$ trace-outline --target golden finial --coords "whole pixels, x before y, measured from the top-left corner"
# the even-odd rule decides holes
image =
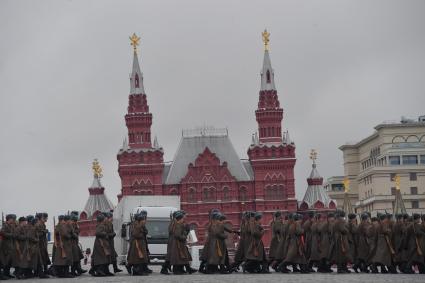
[[[317,154],[318,154],[316,150],[314,149],[312,149],[310,153],[310,159],[313,161],[314,165],[317,158]]]
[[[94,159],[94,160],[92,164],[92,168],[94,175],[95,178],[99,178],[103,177],[102,173],[102,169],[97,159]]]
[[[137,52],[137,47],[139,44],[140,37],[138,37],[134,32],[133,35],[130,37],[129,38],[134,49],[134,52]]]
[[[393,181],[394,181],[396,185],[396,189],[399,190],[400,190],[400,177],[397,173],[393,179]]]
[[[349,190],[350,181],[346,176],[343,181],[344,188],[344,192],[347,193]]]
[[[262,32],[262,37],[264,44],[265,50],[269,50],[269,44],[270,38],[269,40],[270,34],[265,28],[264,32]]]

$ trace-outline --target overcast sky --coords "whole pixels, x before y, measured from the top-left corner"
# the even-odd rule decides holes
[[[343,174],[342,155],[338,147],[347,142],[357,141],[372,133],[374,126],[385,120],[399,120],[402,115],[414,118],[425,113],[425,1],[254,1],[149,1],[0,1],[0,210],[8,213],[27,214],[42,210],[55,214],[73,209],[82,210],[88,197],[88,188],[92,181],[91,161],[97,157],[104,169],[103,183],[110,199],[115,203],[120,186],[116,156],[126,132],[124,117],[128,101],[132,51],[127,37],[134,32],[141,36],[141,67],[144,74],[144,84],[153,118],[152,130],[165,150],[165,160],[172,160],[181,136],[181,129],[205,125],[228,127],[231,140],[241,158],[247,158],[246,152],[257,126],[254,113],[257,105],[263,54],[261,32],[265,27],[271,32],[270,51],[279,98],[284,111],[283,128],[288,129],[296,145],[297,163],[295,168],[297,197],[301,199],[307,186],[306,179],[310,172],[309,150],[315,148],[319,152],[318,170],[325,177]]]

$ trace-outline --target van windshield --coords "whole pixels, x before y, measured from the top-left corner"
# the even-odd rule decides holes
[[[148,230],[148,238],[163,239],[167,239],[168,237],[168,228],[170,221],[168,220],[148,220],[146,224],[146,226]]]

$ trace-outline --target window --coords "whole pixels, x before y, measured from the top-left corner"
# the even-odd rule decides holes
[[[410,181],[416,181],[417,179],[417,174],[415,173],[410,173]]]
[[[417,156],[415,155],[404,155],[403,158],[403,164],[416,164],[418,163]]]
[[[135,88],[139,88],[139,77],[137,73],[136,72],[135,79]]]
[[[396,173],[391,173],[390,176],[390,181],[394,181],[395,176],[396,178]]]
[[[396,195],[396,188],[395,187],[391,187],[391,195]]]
[[[195,188],[190,188],[188,192],[188,202],[196,202],[196,192]]]
[[[400,156],[389,156],[389,161],[390,165],[400,165]]]
[[[247,191],[245,187],[241,187],[239,190],[239,200],[242,201],[246,201],[247,199]]]
[[[267,69],[266,76],[267,83],[270,83],[271,82],[270,71],[268,70]]]
[[[417,195],[418,193],[418,188],[416,187],[410,187],[410,193],[413,195]]]
[[[232,199],[231,198],[230,194],[229,189],[228,187],[224,187],[223,190],[223,199],[224,201],[228,201]]]
[[[204,188],[203,191],[203,200],[206,201],[216,201],[216,191],[214,187],[209,187],[211,188]]]
[[[425,164],[425,155],[420,155],[420,162],[421,164]]]
[[[418,209],[419,207],[419,201],[412,201],[411,203],[412,209]]]

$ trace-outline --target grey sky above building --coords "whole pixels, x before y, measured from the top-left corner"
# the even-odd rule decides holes
[[[184,129],[207,125],[228,128],[230,138],[240,158],[248,158],[246,153],[257,125],[254,113],[257,106],[264,47],[260,37],[265,27],[270,33],[270,55],[280,102],[284,110],[283,129],[288,130],[296,145],[297,163],[295,168],[297,198],[301,200],[307,187],[306,179],[311,172],[310,149],[318,150],[317,166],[323,178],[343,174],[342,155],[338,147],[343,144],[360,140],[373,132],[373,127],[384,120],[399,120],[402,115],[414,118],[425,113],[425,1],[293,1],[25,1],[0,1],[0,209],[6,213],[28,214],[43,210],[53,215],[70,210],[82,210],[88,198],[88,189],[92,182],[91,161],[97,157],[103,168],[105,192],[115,204],[120,188],[116,156],[126,134],[124,117],[130,92],[129,75],[132,65],[133,51],[128,38],[134,32],[141,36],[140,54],[145,89],[153,119],[152,131],[165,151],[165,161],[173,160]]]

